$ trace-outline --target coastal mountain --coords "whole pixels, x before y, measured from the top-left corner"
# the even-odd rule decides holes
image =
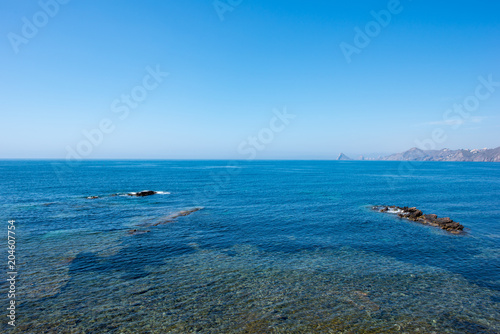
[[[337,159],[338,160],[344,160],[344,161],[348,160],[352,160],[351,158],[342,153],[341,152]]]
[[[471,150],[467,149],[453,150],[448,149],[436,150],[422,150],[417,148],[413,148],[405,152],[390,155],[379,159],[380,160],[395,161],[464,161],[487,162],[500,162],[500,147],[493,149],[475,149]]]

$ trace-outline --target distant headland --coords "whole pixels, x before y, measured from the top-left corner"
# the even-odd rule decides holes
[[[351,159],[342,153],[338,156],[337,160],[369,160],[392,161],[444,161],[475,162],[500,162],[500,147],[492,149],[471,149],[473,150],[466,149],[452,150],[448,149],[436,150],[422,150],[415,147],[402,153],[398,153],[383,157],[373,158],[363,158],[362,156],[358,159]]]

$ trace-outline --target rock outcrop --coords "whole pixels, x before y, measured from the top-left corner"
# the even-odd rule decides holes
[[[463,232],[464,226],[459,223],[454,221],[448,217],[440,218],[435,214],[423,214],[423,212],[415,207],[382,206],[374,206],[373,209],[380,212],[384,212],[388,213],[397,214],[400,218],[404,218],[413,221],[421,223],[427,225],[435,226],[452,233],[458,233]]]
[[[142,191],[135,193],[134,192],[126,194],[129,196],[144,197],[154,195],[158,193],[155,191],[147,190],[143,190],[145,191]]]
[[[341,161],[345,161],[352,160],[351,158],[342,153],[340,153],[340,154],[337,159],[337,160]]]
[[[169,192],[159,191],[144,190],[144,191],[137,192],[123,193],[118,193],[109,195],[109,197],[123,196],[140,197],[144,197],[153,195],[158,194],[170,194]],[[88,196],[87,199],[95,199],[100,198],[100,196]]]

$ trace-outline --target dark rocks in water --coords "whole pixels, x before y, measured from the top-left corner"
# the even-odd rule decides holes
[[[416,207],[412,207],[410,208],[406,208],[405,214],[404,218],[405,217],[411,220],[415,221],[420,217],[423,215],[422,211],[417,209]],[[403,213],[401,213],[397,215],[403,218]]]
[[[144,190],[145,191],[125,193],[117,193],[109,195],[109,197],[123,196],[140,197],[144,197],[153,195],[158,194],[171,194],[167,192],[158,191]],[[95,199],[100,198],[99,196],[88,196],[87,199]]]
[[[143,191],[135,193],[128,193],[127,195],[131,196],[142,197],[150,196],[158,193],[156,191],[146,190],[144,191]]]
[[[413,221],[428,225],[439,227],[444,230],[448,231],[452,233],[458,233],[463,232],[464,226],[448,217],[438,218],[437,214],[423,214],[423,212],[415,207],[382,206],[375,206],[371,209],[377,210],[375,211],[397,214],[400,218],[404,218]]]

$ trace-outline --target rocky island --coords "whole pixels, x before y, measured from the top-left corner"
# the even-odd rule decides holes
[[[340,153],[340,154],[336,160],[341,161],[347,161],[352,160],[351,158],[342,153]]]
[[[423,214],[423,212],[415,207],[382,206],[375,206],[371,209],[381,212],[384,212],[393,214],[397,214],[400,218],[404,218],[413,221],[421,223],[427,225],[435,226],[452,233],[461,233],[465,227],[459,223],[454,221],[448,217],[440,218],[435,214]]]
[[[147,190],[142,191],[126,193],[122,194],[121,193],[117,193],[109,195],[111,197],[122,196],[139,197],[143,197],[150,196],[158,194],[170,194],[169,192],[157,191]],[[87,199],[96,199],[101,198],[100,196],[88,196]]]
[[[158,193],[159,192],[148,190],[144,190],[144,191],[128,193],[127,195],[130,196],[140,197],[144,197],[154,195]]]

